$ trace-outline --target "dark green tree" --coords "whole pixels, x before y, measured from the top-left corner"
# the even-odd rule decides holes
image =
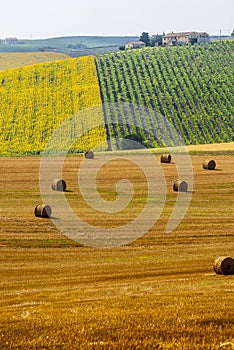
[[[231,36],[234,36],[234,28],[231,34]]]
[[[139,40],[145,43],[147,47],[148,46],[150,45],[150,42],[149,33],[145,32],[143,32],[140,37]]]
[[[162,45],[162,39],[163,35],[155,34],[157,35],[153,35],[150,39],[150,46],[154,47],[157,42],[158,46],[160,46]]]

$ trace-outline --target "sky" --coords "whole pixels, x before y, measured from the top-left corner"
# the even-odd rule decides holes
[[[156,34],[185,31],[204,31],[212,35],[225,35],[230,34],[234,28],[234,0],[120,0],[116,1],[106,0],[9,0],[0,2],[0,38],[15,37],[22,39],[39,39],[66,36],[92,35],[103,36],[139,36],[143,31],[147,32],[151,35]]]

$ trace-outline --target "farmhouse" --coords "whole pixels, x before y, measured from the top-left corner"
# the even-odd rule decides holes
[[[18,44],[18,39],[16,37],[13,37],[9,38],[5,38],[5,44],[8,45],[13,45]]]
[[[162,41],[163,45],[168,45],[172,46],[174,45],[193,44],[198,43],[198,44],[202,43],[206,43],[210,42],[209,34],[208,34],[205,32],[186,32],[172,33],[174,32],[164,35]]]
[[[130,49],[141,48],[145,47],[146,44],[142,41],[138,41],[134,42],[130,42],[126,44],[125,45],[125,49]]]

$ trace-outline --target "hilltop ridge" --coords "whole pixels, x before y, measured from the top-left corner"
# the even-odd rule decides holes
[[[18,40],[9,45],[4,44],[4,40],[2,40],[2,44],[0,46],[0,53],[9,52],[27,52],[50,51],[59,52],[68,54],[72,56],[92,55],[100,52],[107,52],[107,50],[111,51],[111,48],[116,51],[120,46],[125,44],[130,41],[134,41],[139,38],[136,36],[66,36],[64,37],[51,38],[43,39],[26,39]]]

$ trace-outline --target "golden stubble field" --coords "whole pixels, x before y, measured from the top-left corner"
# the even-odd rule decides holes
[[[0,248],[1,270],[0,286],[1,294],[0,349],[234,349],[234,276],[217,276],[213,270],[213,261],[218,256],[234,256],[234,156],[213,153],[211,157],[204,154],[191,156],[194,172],[194,187],[190,207],[181,223],[173,233],[165,233],[165,228],[177,197],[171,188],[177,176],[175,164],[162,164],[167,186],[167,193],[165,206],[158,221],[145,236],[125,246],[111,249],[82,247],[62,234],[49,219],[34,218],[34,206],[41,202],[38,180],[39,176],[40,157],[14,158],[0,158]],[[116,215],[99,213],[86,205],[77,186],[77,174],[82,157],[66,157],[63,176],[68,185],[67,200],[77,214],[90,224],[105,228],[126,224],[140,213],[144,205],[147,192],[146,180],[143,172],[120,156],[100,169],[97,179],[98,190],[105,200],[116,200],[115,184],[120,178],[127,178],[132,182],[135,192],[133,199],[127,208]],[[215,159],[218,168],[214,171],[203,170],[201,164],[206,157]]]
[[[10,52],[6,53],[0,53],[0,71],[5,70],[21,67],[29,65],[37,64],[45,62],[48,62],[56,60],[68,59],[69,57],[68,55],[56,52]]]

